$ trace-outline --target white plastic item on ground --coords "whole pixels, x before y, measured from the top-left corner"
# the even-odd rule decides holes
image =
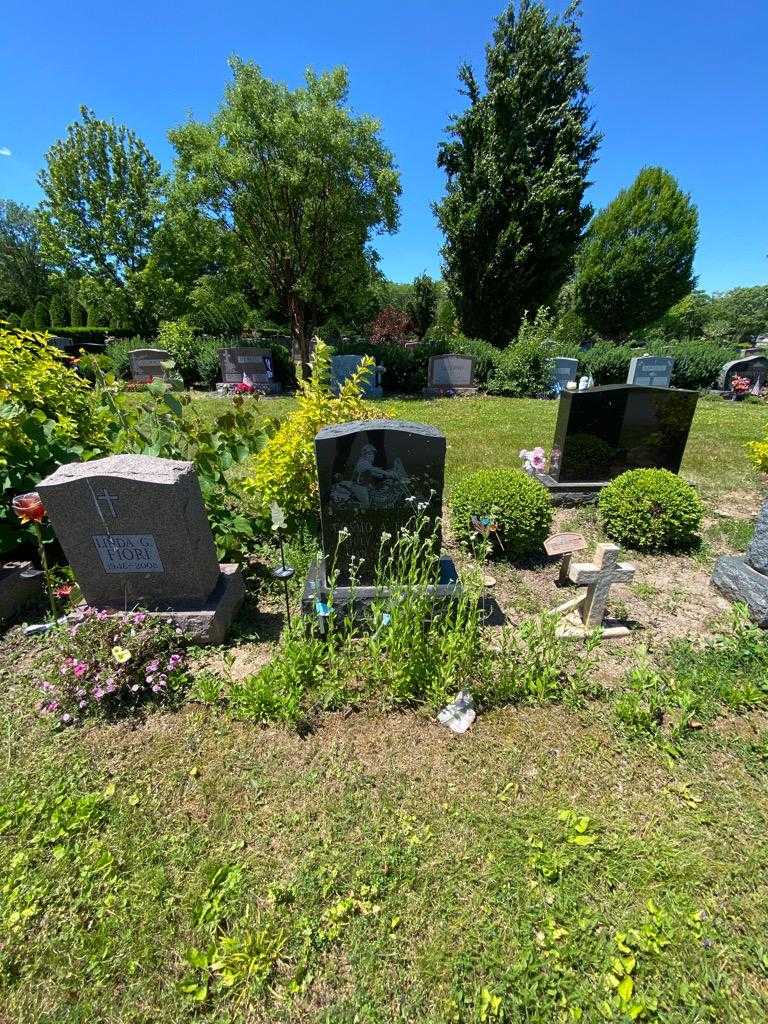
[[[457,696],[455,700],[440,711],[437,716],[439,722],[458,734],[465,733],[475,720],[476,716],[472,695],[466,691],[462,691]]]

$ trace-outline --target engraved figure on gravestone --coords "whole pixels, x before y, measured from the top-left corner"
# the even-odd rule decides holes
[[[400,504],[408,497],[410,480],[400,459],[396,458],[391,469],[375,466],[376,448],[371,444],[365,444],[355,466],[350,480],[339,479],[335,481],[330,494],[330,507],[347,508],[356,504],[362,508],[390,509]]]

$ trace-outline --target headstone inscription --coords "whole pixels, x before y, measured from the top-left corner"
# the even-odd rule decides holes
[[[718,388],[723,391],[730,391],[733,377],[746,377],[758,391],[768,381],[768,356],[764,354],[757,354],[734,360],[725,364],[721,370],[718,380]]]
[[[222,381],[226,385],[235,385],[243,383],[245,379],[259,389],[271,393],[277,392],[281,388],[275,381],[272,355],[268,350],[251,347],[230,347],[221,349],[218,352]]]
[[[474,375],[474,358],[454,353],[448,353],[430,357],[428,365],[428,378],[427,387],[423,390],[423,394],[428,397],[435,397],[451,395],[471,395],[477,391]]]
[[[173,613],[180,627],[212,643],[222,638],[243,597],[242,577],[236,565],[219,565],[196,474],[191,463],[137,455],[118,455],[89,462],[63,465],[39,484],[37,488],[62,549],[74,571],[85,600],[90,606],[121,611],[139,606],[152,611]]]
[[[698,398],[698,392],[619,384],[596,387],[585,392],[567,391],[561,394],[549,475],[539,474],[541,480],[549,489],[553,499],[576,503],[592,499],[605,483],[629,469],[640,468],[665,468],[675,473],[679,470]]]
[[[331,387],[335,394],[338,394],[345,381],[355,373],[363,359],[362,355],[350,354],[332,356]],[[385,371],[384,366],[376,365],[364,379],[363,384],[363,394],[366,399],[379,398],[383,397],[382,377]]]
[[[752,619],[763,628],[768,628],[768,499],[761,508],[756,525],[754,536],[744,556],[722,556],[716,562],[712,578],[713,584],[729,599],[746,604]]]
[[[444,435],[434,427],[404,421],[374,420],[342,424],[322,429],[315,438],[321,521],[323,560],[310,572],[303,604],[304,612],[313,611],[317,600],[325,601],[332,581],[335,606],[343,603],[354,589],[353,599],[364,602],[375,597],[375,580],[383,543],[396,537],[401,528],[412,529],[419,518],[439,549],[446,442]],[[435,581],[436,597],[442,597],[457,582],[453,562],[445,556],[440,559],[440,575]]]
[[[168,351],[160,349],[134,349],[129,354],[133,381],[150,381],[156,378],[165,379],[166,373],[163,364],[172,360],[172,355]]]
[[[645,356],[631,358],[627,380],[627,384],[635,384],[644,386],[669,388],[675,360],[670,357]]]
[[[552,361],[552,390],[555,395],[566,390],[568,383],[577,383],[578,360],[574,358],[562,357],[555,357]]]

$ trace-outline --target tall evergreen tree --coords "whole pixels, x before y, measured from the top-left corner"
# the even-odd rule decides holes
[[[46,331],[50,326],[50,317],[48,308],[43,300],[39,300],[35,305],[34,310],[34,326],[36,331]]]
[[[69,313],[67,304],[63,295],[61,292],[55,292],[52,297],[49,306],[51,326],[55,328],[58,327],[65,327],[69,325]]]
[[[419,338],[423,338],[435,319],[439,295],[438,285],[428,274],[424,273],[414,279],[411,296],[406,305],[406,311],[414,325]]]
[[[575,290],[575,309],[592,328],[610,337],[623,338],[633,330],[650,324],[691,291],[694,283],[692,270],[698,233],[698,213],[689,196],[683,193],[673,175],[659,167],[642,168],[632,186],[624,190],[594,218],[578,257]]]
[[[484,93],[468,64],[458,71],[470,106],[452,120],[448,130],[452,140],[441,144],[437,162],[447,173],[447,194],[434,208],[444,234],[444,275],[464,333],[503,344],[515,334],[524,314],[552,301],[572,268],[572,259],[593,210],[584,201],[588,172],[595,160],[600,140],[589,115],[587,74],[588,56],[581,50],[580,0],[573,1],[561,17],[550,16],[541,2],[513,0],[498,20],[492,43],[487,48]]]

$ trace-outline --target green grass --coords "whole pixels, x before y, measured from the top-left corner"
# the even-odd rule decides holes
[[[601,645],[588,679],[602,684],[572,706],[526,677],[534,659],[509,655],[509,694],[525,685],[525,703],[482,711],[471,732],[459,738],[438,727],[427,709],[382,713],[375,703],[314,716],[302,730],[237,721],[224,708],[189,701],[178,710],[56,732],[37,716],[34,665],[47,651],[45,638],[0,637],[0,1024],[236,1024],[483,1024],[549,1024],[641,1020],[677,1024],[760,1024],[768,1014],[768,720],[765,707],[767,648],[762,634],[741,628],[706,650],[645,631],[658,649],[653,666],[638,674],[639,650]],[[556,404],[524,400],[470,399],[386,402],[390,414],[435,424],[448,436],[448,482],[485,465],[516,466],[519,448],[551,443]],[[762,434],[767,416],[760,406],[701,401],[682,471],[713,504],[726,494],[754,497],[760,485],[743,452],[744,441]],[[512,606],[535,612],[540,599],[521,569],[513,578]],[[708,539],[713,544],[743,544],[749,531],[721,516]],[[253,634],[269,633],[280,595],[248,611]],[[633,591],[651,604],[669,596],[639,576]],[[264,401],[266,413],[286,414],[293,400]],[[670,559],[671,570],[694,573],[692,560]],[[195,404],[206,415],[225,403],[206,399]],[[545,641],[539,655],[545,673],[553,644]],[[579,528],[584,514],[573,511],[568,522]]]

